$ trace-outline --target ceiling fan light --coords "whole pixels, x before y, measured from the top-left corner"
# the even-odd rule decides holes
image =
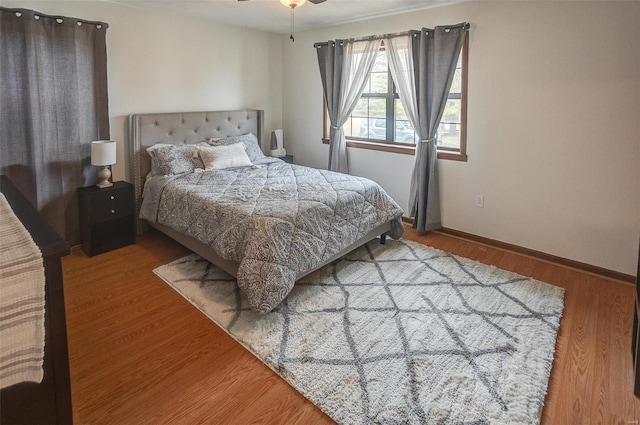
[[[280,0],[281,4],[282,4],[286,7],[291,8],[295,8],[299,6],[300,6],[306,2],[306,0]]]

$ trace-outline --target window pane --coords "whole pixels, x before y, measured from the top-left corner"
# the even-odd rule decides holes
[[[449,99],[446,104],[444,112],[442,116],[441,122],[457,123],[461,122],[461,99]]]
[[[369,98],[369,111],[368,116],[371,117],[382,118],[386,118],[386,98]]]
[[[361,134],[367,131],[362,126],[369,116],[369,106],[370,98],[361,98],[357,103],[355,108],[350,118],[351,130],[350,128],[351,133],[347,135],[359,137],[366,137]],[[345,137],[347,134],[346,127],[345,129]]]
[[[400,99],[395,99],[394,106],[395,104],[395,121],[394,142],[400,143],[415,144],[417,138],[416,134],[407,117]]]
[[[452,123],[445,123],[441,122],[438,131],[438,135],[437,144],[439,147],[443,147],[455,149],[460,149],[460,124]]]
[[[368,110],[369,98],[360,98],[356,105],[356,106],[353,112],[352,111],[352,116],[368,117]]]
[[[368,97],[363,97],[358,102],[350,118],[351,132],[351,136],[381,140],[386,140],[386,98]],[[347,135],[347,131],[345,127],[345,135]]]
[[[408,121],[404,120],[396,120],[395,130],[394,141],[398,143],[415,144],[417,137],[415,132]]]
[[[459,149],[460,147],[461,111],[461,100],[457,99],[449,99],[447,102],[438,131],[438,146]]]
[[[386,139],[386,118],[368,118],[362,122],[359,136],[363,138],[382,140]]]
[[[452,83],[451,90],[450,88],[450,93],[461,93],[462,81],[462,73],[461,69],[456,69]]]
[[[388,89],[388,76],[387,72],[373,72],[370,74],[369,93],[382,94],[386,94]]]

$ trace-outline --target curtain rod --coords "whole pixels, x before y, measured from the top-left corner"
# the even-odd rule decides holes
[[[90,21],[72,17],[61,16],[55,15],[50,15],[38,12],[34,10],[29,9],[17,8],[8,8],[0,6],[0,11],[15,13],[28,14],[26,15],[32,14],[35,16],[45,17],[46,18],[58,20],[58,19],[65,20],[73,20],[80,23],[85,24],[98,26],[102,26],[106,29],[109,25],[107,23],[98,21]]]
[[[409,30],[407,31],[379,35],[375,35],[353,38],[345,39],[351,42],[363,41],[367,41],[381,39],[385,39],[413,34],[422,30]],[[444,25],[445,29],[450,29],[455,28],[462,27],[466,30],[470,29],[470,25],[467,21],[462,23],[453,25]],[[314,44],[314,48],[325,46],[329,44],[329,42],[318,42]],[[428,31],[432,31],[434,29],[427,29]]]

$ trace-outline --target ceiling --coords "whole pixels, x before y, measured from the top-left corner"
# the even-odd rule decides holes
[[[236,0],[106,0],[110,2],[148,10],[161,11],[210,20],[216,22],[275,33],[290,34],[290,11],[277,0],[253,0],[240,2]],[[428,8],[451,3],[451,0],[328,0],[317,5],[308,2],[295,9],[295,30],[301,31],[415,10]]]

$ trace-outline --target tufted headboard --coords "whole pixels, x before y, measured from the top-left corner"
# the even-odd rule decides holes
[[[142,193],[145,177],[151,169],[150,158],[145,149],[157,143],[176,144],[194,144],[209,138],[218,138],[245,134],[252,132],[256,137],[264,150],[264,112],[260,110],[240,110],[238,111],[182,112],[171,113],[137,114],[129,115],[130,174],[135,189],[136,209],[136,214],[139,213],[142,197]],[[138,224],[138,233],[142,232],[142,227]]]

